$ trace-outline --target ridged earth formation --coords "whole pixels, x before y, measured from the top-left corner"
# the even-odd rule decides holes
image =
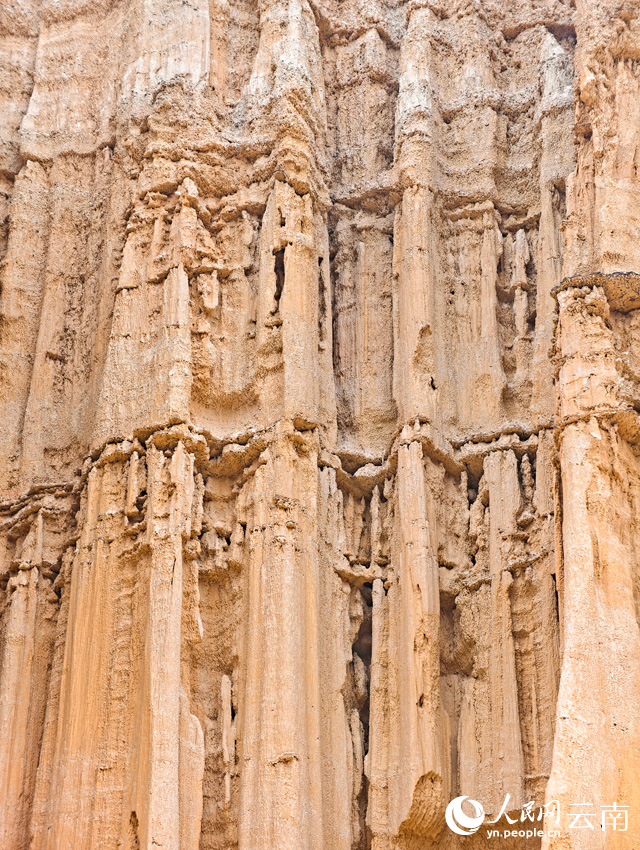
[[[637,0],[6,0],[0,8],[0,848],[10,850],[503,850],[636,850],[640,844],[640,11]],[[486,825],[503,810],[514,819],[529,802],[557,835],[489,840]],[[445,824],[445,807],[458,795],[480,802],[488,820],[474,835],[460,837]],[[628,813],[628,830],[601,829],[600,809],[615,802]],[[594,829],[572,826],[572,806],[589,804]]]

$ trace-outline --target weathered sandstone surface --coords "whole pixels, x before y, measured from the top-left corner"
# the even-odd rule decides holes
[[[640,5],[632,0],[3,0],[0,20],[0,849],[11,850],[474,850],[483,849],[638,850],[640,835]],[[562,812],[556,836],[489,840],[485,828],[463,839],[445,826],[445,805],[457,795],[478,800],[493,820],[509,794],[507,813],[556,801]],[[629,813],[626,832],[600,829],[600,809],[615,802]],[[595,829],[572,828],[570,807],[590,803]]]

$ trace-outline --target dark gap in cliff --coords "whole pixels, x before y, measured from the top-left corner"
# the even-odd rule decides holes
[[[318,319],[318,337],[320,342],[325,341],[326,337],[325,327],[326,323],[327,308],[326,299],[326,290],[323,271],[324,271],[324,257],[318,257],[319,275],[319,290],[318,294],[319,298]]]
[[[555,612],[558,623],[560,622],[560,611],[559,596],[557,584],[557,580],[556,575],[552,572],[551,576],[555,601]]]
[[[370,698],[370,673],[372,650],[372,613],[373,609],[372,590],[372,583],[365,583],[361,588],[363,618],[355,641],[353,645],[353,651],[363,662],[366,674],[366,690],[360,701],[358,708],[363,726],[364,736],[363,742],[365,755],[368,751],[369,716]]]
[[[535,492],[537,477],[537,467],[538,457],[537,452],[529,456],[530,464],[530,470],[533,488]]]
[[[359,716],[362,729],[362,755],[363,763],[369,750],[370,691],[371,679],[373,600],[372,595],[373,583],[367,582],[360,589],[362,608],[362,620],[353,646],[354,662],[354,669],[356,657],[362,662],[361,676],[355,675],[356,684],[355,688],[356,706]],[[371,843],[370,833],[366,822],[369,788],[367,777],[363,771],[360,789],[357,800],[361,833],[361,839],[358,845],[358,850],[369,850]]]
[[[572,45],[575,45],[577,35],[575,26],[572,22],[566,21],[560,22],[550,22],[545,24],[545,27],[558,41],[568,39]],[[575,4],[574,0],[569,3],[569,9],[575,9]]]
[[[556,225],[558,228],[558,234],[561,240],[563,231],[559,227],[560,223],[567,217],[566,194],[566,182],[563,177],[554,182],[552,192],[552,205],[554,210],[556,221]]]
[[[285,252],[283,248],[274,252],[274,259],[275,257],[274,268],[276,281],[275,285],[274,298],[275,305],[272,310],[272,314],[275,314],[279,312],[281,298],[285,281]]]
[[[471,564],[471,569],[473,570],[477,567],[477,562],[476,557],[478,553],[478,546],[476,542],[469,553],[469,561]]]
[[[142,489],[135,500],[135,509],[136,513],[128,517],[128,521],[131,523],[135,523],[140,521],[144,514],[147,500],[147,489]]]
[[[353,308],[349,294],[349,281],[346,272],[344,237],[339,226],[345,215],[343,207],[334,207],[328,214],[328,233],[329,251],[326,260],[328,264],[328,278],[330,286],[327,296],[327,309],[331,311],[329,318],[332,330],[332,362],[336,388],[337,419],[339,429],[353,427],[353,413],[350,402],[349,366],[350,362],[348,349],[343,350],[343,329],[350,326],[350,313]]]
[[[139,827],[137,815],[136,811],[132,811],[130,815],[129,826],[129,832],[127,844],[127,850],[140,850],[139,833]]]

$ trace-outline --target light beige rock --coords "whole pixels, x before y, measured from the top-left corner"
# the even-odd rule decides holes
[[[289,0],[153,0],[15,0],[0,8],[0,621],[0,850],[477,850],[500,843],[507,850],[633,850],[640,842],[640,568],[637,542],[640,525],[640,183],[640,9],[616,0],[455,0],[446,4]],[[464,838],[448,829],[444,810],[459,795],[481,802],[489,822],[503,810],[520,825],[558,831],[556,835],[488,839],[488,823]],[[600,829],[601,809],[615,802],[629,814],[625,832]],[[595,829],[572,828],[573,806],[591,804]]]

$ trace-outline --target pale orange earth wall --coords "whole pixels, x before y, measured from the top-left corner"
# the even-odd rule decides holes
[[[547,803],[546,836],[500,839],[505,850],[634,850],[640,843],[640,103],[640,10],[634,0],[453,0],[447,3],[380,0],[14,0],[0,12],[0,850],[475,850],[495,844],[484,827],[462,839],[445,824],[445,806],[458,795],[480,801],[488,818]],[[628,814],[627,830],[600,829],[600,809],[615,802]],[[595,829],[572,828],[572,805],[590,801]]]

